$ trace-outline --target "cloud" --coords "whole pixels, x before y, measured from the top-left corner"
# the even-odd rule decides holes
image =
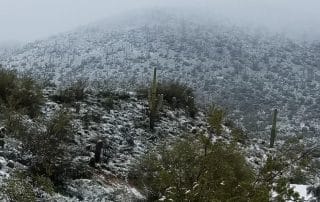
[[[230,19],[235,23],[240,25],[245,24],[249,24],[266,27],[271,30],[278,32],[284,32],[303,36],[307,34],[315,38],[320,35],[320,12],[318,12],[320,5],[320,0],[0,0],[0,41],[7,41],[11,40],[28,41],[46,37],[61,32],[67,31],[81,25],[87,24],[94,21],[138,9],[146,9],[154,7],[169,8],[171,7],[182,10],[186,9],[209,16],[213,14],[222,16]]]

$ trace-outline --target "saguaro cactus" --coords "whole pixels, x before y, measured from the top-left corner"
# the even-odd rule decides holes
[[[154,125],[157,114],[158,105],[157,92],[157,72],[156,68],[154,68],[153,79],[149,95],[149,113],[150,125],[150,129],[154,129]]]
[[[164,95],[162,94],[161,93],[158,97],[157,110],[158,112],[163,110]]]
[[[276,136],[276,129],[277,115],[278,111],[276,108],[273,113],[272,126],[271,130],[270,143],[270,148],[273,148],[274,146],[274,144]]]
[[[94,155],[95,161],[95,163],[99,163],[101,160],[101,155],[103,146],[103,142],[100,140],[99,140],[96,145],[95,152],[95,157]]]
[[[0,146],[3,150],[4,149],[5,141],[4,140],[6,129],[4,127],[0,127]]]

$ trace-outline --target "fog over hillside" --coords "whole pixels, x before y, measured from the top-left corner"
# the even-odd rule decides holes
[[[320,7],[320,2],[316,0],[258,0],[185,0],[109,0],[105,1],[101,0],[57,0],[53,1],[45,0],[0,0],[0,24],[1,30],[0,37],[0,41],[19,41],[23,42],[38,39],[45,38],[51,35],[70,30],[78,26],[87,24],[103,18],[107,18],[118,15],[124,15],[134,10],[142,12],[155,7],[164,9],[173,8],[183,11],[186,15],[194,13],[201,14],[207,17],[212,18],[221,17],[230,20],[237,25],[264,27],[274,32],[284,33],[297,38],[307,40],[318,40],[320,33],[320,15],[318,11]]]

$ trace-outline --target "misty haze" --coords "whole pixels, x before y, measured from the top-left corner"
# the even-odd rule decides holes
[[[72,201],[189,201],[200,202],[213,201],[258,202],[303,201],[316,202],[320,200],[320,1],[314,0],[102,0],[0,0],[0,201],[11,202],[55,201],[59,202]]]

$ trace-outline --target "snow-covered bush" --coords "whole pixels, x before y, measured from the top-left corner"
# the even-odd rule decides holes
[[[69,145],[73,139],[73,128],[71,116],[64,110],[59,110],[48,120],[31,122],[24,120],[22,116],[15,114],[9,117],[6,126],[8,130],[8,134],[14,137],[22,142],[22,147],[25,154],[29,153],[32,155],[30,161],[31,170],[37,174],[49,177],[55,181],[59,181],[62,175],[66,173],[67,167],[66,166],[71,164],[69,149]]]
[[[51,96],[52,99],[57,102],[62,103],[68,104],[72,104],[75,102],[84,100],[87,96],[86,90],[87,91],[88,84],[86,80],[80,79],[73,83],[69,86],[67,88],[61,89],[58,90],[57,94]]]
[[[15,172],[7,181],[7,183],[5,187],[1,190],[0,191],[5,194],[5,198],[6,198],[10,201],[28,202],[32,202],[36,201],[35,191],[34,193],[33,188],[33,187],[30,181],[26,175],[22,172]]]
[[[215,134],[220,135],[222,132],[222,125],[226,115],[225,111],[221,108],[215,106],[211,106],[209,111],[208,118],[208,122],[213,130],[214,130]]]
[[[15,72],[17,71],[7,70],[0,67],[0,104],[5,106],[3,107],[8,108],[16,111],[23,112],[33,118],[40,114],[40,107],[43,102],[43,98],[42,91],[40,87],[33,78],[27,75],[19,75]]]

